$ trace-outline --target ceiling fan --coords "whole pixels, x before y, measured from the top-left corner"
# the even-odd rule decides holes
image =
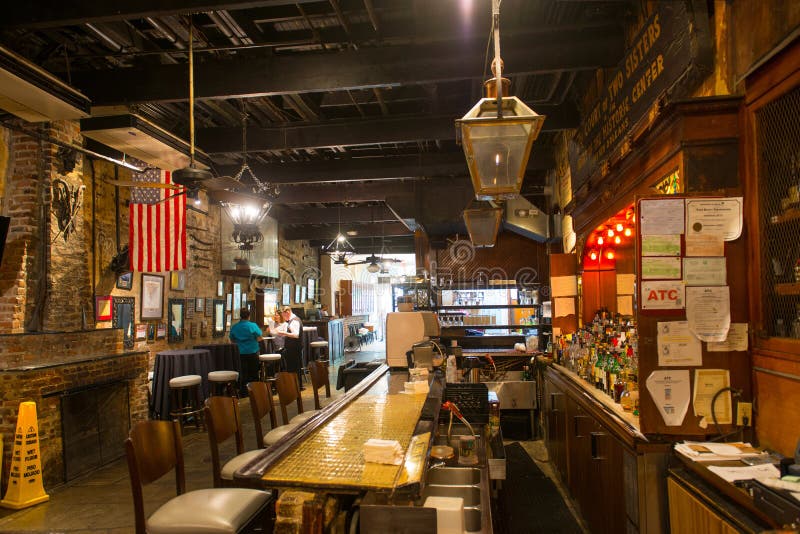
[[[392,263],[401,263],[403,260],[392,258],[385,258],[372,254],[363,260],[355,261],[348,261],[344,263],[348,266],[363,264],[368,264],[367,270],[371,273],[387,272],[388,268],[387,264]]]
[[[190,14],[188,33],[189,49],[188,53],[189,61],[189,99],[190,161],[189,166],[171,172],[171,183],[165,183],[154,180],[133,181],[107,180],[113,185],[123,187],[148,188],[160,188],[176,190],[184,189],[179,192],[166,197],[162,201],[184,194],[196,200],[199,190],[214,191],[220,191],[236,189],[242,186],[241,182],[235,178],[228,176],[222,176],[214,177],[212,173],[206,169],[196,167],[195,162],[195,136],[194,113],[194,72],[193,49],[193,23],[192,18]],[[144,172],[153,169],[148,167]]]

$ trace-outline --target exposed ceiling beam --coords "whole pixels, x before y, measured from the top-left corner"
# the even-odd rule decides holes
[[[347,240],[354,246],[357,254],[368,254],[373,253],[380,254],[383,249],[388,257],[395,254],[414,253],[414,242],[413,235],[395,236],[382,240],[376,237],[352,237]],[[309,239],[310,246],[315,248],[325,246],[330,243],[330,239]]]
[[[6,10],[0,25],[9,27],[22,26],[33,29],[50,28],[96,22],[112,21],[211,11],[272,7],[290,4],[312,3],[318,0],[129,0],[122,2],[107,2],[100,0],[93,0],[73,2],[65,2],[61,0],[38,0],[34,2],[24,2],[16,3],[13,9]]]
[[[465,176],[469,174],[464,153],[454,152],[452,153],[431,153],[405,156],[347,159],[307,162],[275,163],[265,164],[254,162],[249,164],[253,172],[262,180],[278,184],[307,184],[325,182],[356,182],[366,180],[394,180],[412,178],[452,176]],[[534,144],[527,170],[532,171],[552,168],[555,162],[550,147]],[[219,166],[218,171],[224,175],[235,175],[240,166]]]
[[[342,231],[349,230],[354,230],[358,232],[357,236],[362,239],[366,237],[371,238],[376,238],[394,236],[402,236],[411,234],[407,227],[401,223],[397,222],[396,223],[378,224],[367,224],[355,225],[351,224],[346,227],[343,226]],[[283,236],[285,240],[328,240],[328,242],[336,237],[338,233],[338,227],[323,227],[302,226],[293,228],[285,228]]]
[[[415,185],[409,182],[394,181],[388,182],[376,181],[372,182],[357,182],[349,184],[345,189],[339,184],[317,184],[283,188],[275,204],[297,204],[335,202],[357,202],[384,201],[387,196],[404,194],[414,190]],[[441,181],[449,181],[453,187],[472,187],[467,177],[456,179],[445,178]],[[424,187],[426,182],[422,181],[419,186]]]
[[[340,222],[344,224],[355,222],[394,222],[398,219],[391,210],[384,206],[360,206],[348,208],[340,208],[336,207],[322,208],[289,209],[281,206],[277,206],[270,212],[270,216],[274,217],[282,224],[331,224],[335,225]]]
[[[484,44],[449,43],[448,45],[364,48],[333,53],[312,53],[301,55],[278,55],[250,59],[212,60],[197,63],[195,67],[195,96],[199,99],[211,99],[307,92],[318,92],[440,82],[481,77],[484,58]],[[523,42],[504,42],[506,74],[531,74],[560,71],[587,70],[616,65],[623,52],[622,35],[592,30],[581,32],[551,32]],[[85,91],[96,106],[187,100],[188,64],[153,66],[138,68],[72,73],[73,86]]]
[[[247,133],[247,152],[258,152],[270,150],[284,150],[404,142],[420,140],[456,139],[455,116],[446,116],[403,117],[333,123],[313,124],[268,128],[249,127]],[[241,152],[241,129],[225,127],[199,129],[195,141],[208,154]],[[532,106],[536,112],[547,117],[542,131],[552,131],[577,128],[579,118],[577,110],[571,103],[558,106]]]

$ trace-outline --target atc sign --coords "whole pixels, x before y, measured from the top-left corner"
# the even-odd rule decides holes
[[[642,281],[641,290],[641,304],[643,310],[660,310],[685,309],[685,287],[682,281]]]

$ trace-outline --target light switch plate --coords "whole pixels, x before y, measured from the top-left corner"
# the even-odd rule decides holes
[[[737,402],[737,426],[752,426],[752,403],[746,402]],[[745,424],[745,418],[747,419]]]

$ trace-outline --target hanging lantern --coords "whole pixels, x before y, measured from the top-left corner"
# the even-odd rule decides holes
[[[484,201],[472,201],[469,206],[463,213],[464,220],[472,243],[475,247],[490,247],[494,246],[502,217],[503,209],[490,202]]]

